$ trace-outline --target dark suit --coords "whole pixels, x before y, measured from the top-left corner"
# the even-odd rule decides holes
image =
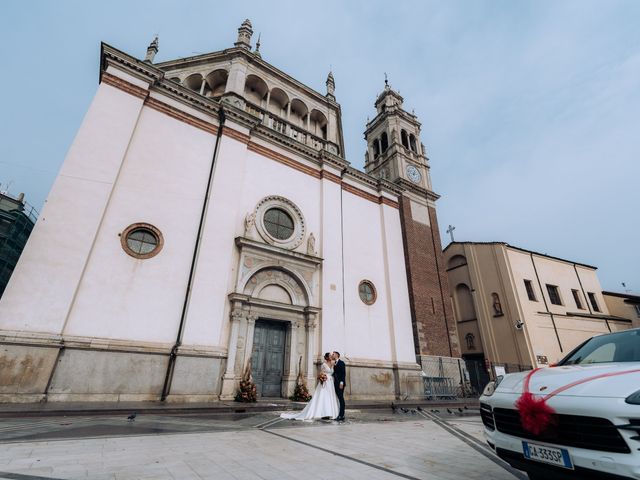
[[[338,398],[339,404],[339,414],[337,418],[344,418],[345,412],[344,388],[340,388],[341,381],[346,388],[346,368],[345,363],[339,359],[334,367],[334,373],[333,375],[336,394]]]

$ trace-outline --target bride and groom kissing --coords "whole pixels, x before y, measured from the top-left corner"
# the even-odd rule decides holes
[[[311,400],[301,412],[297,413],[285,413],[281,414],[282,418],[298,420],[329,419],[333,419],[337,421],[345,421],[345,411],[344,390],[346,383],[346,367],[344,362],[340,358],[339,352],[327,352],[324,356],[324,361],[321,366],[321,370],[314,394]]]

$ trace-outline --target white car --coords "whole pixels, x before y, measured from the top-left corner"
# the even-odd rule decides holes
[[[481,414],[487,441],[499,457],[517,469],[526,471],[531,480],[578,479],[640,479],[640,328],[593,337],[575,349],[555,366],[540,369],[530,376],[529,391],[537,398],[573,383],[583,381],[548,398],[545,403],[556,412],[552,415],[553,423],[542,433],[534,434],[530,425],[525,430],[515,403],[523,393],[525,379],[530,372],[507,374],[487,386],[480,399]]]

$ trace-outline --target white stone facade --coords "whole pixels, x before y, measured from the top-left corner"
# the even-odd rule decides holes
[[[351,398],[386,398],[421,395],[422,385],[414,344],[399,204],[402,188],[353,169],[344,158],[339,106],[335,101],[333,76],[328,81],[328,95],[320,95],[268,64],[247,47],[250,25],[244,22],[236,48],[153,66],[151,54],[144,63],[103,44],[101,82],[0,305],[0,357],[5,367],[0,378],[1,401],[68,400],[146,400],[205,401],[234,398],[242,374],[255,351],[254,333],[257,322],[270,321],[282,326],[285,336],[279,396],[291,396],[299,373],[313,389],[317,363],[324,351],[339,350],[347,362],[349,373],[347,393]],[[141,223],[150,225],[161,235],[162,248],[147,259],[126,253],[126,228]],[[293,220],[293,235],[283,241],[269,234],[265,224],[265,211],[279,207]],[[375,285],[375,301],[370,306],[360,299],[359,286],[364,279]]]

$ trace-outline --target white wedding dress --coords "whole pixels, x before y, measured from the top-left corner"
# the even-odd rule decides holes
[[[282,413],[281,417],[286,419],[303,420],[310,420],[327,417],[333,419],[337,417],[339,413],[339,405],[335,389],[333,375],[333,369],[329,367],[325,362],[321,367],[321,372],[327,376],[327,380],[323,383],[318,382],[313,397],[304,409],[298,413]]]

